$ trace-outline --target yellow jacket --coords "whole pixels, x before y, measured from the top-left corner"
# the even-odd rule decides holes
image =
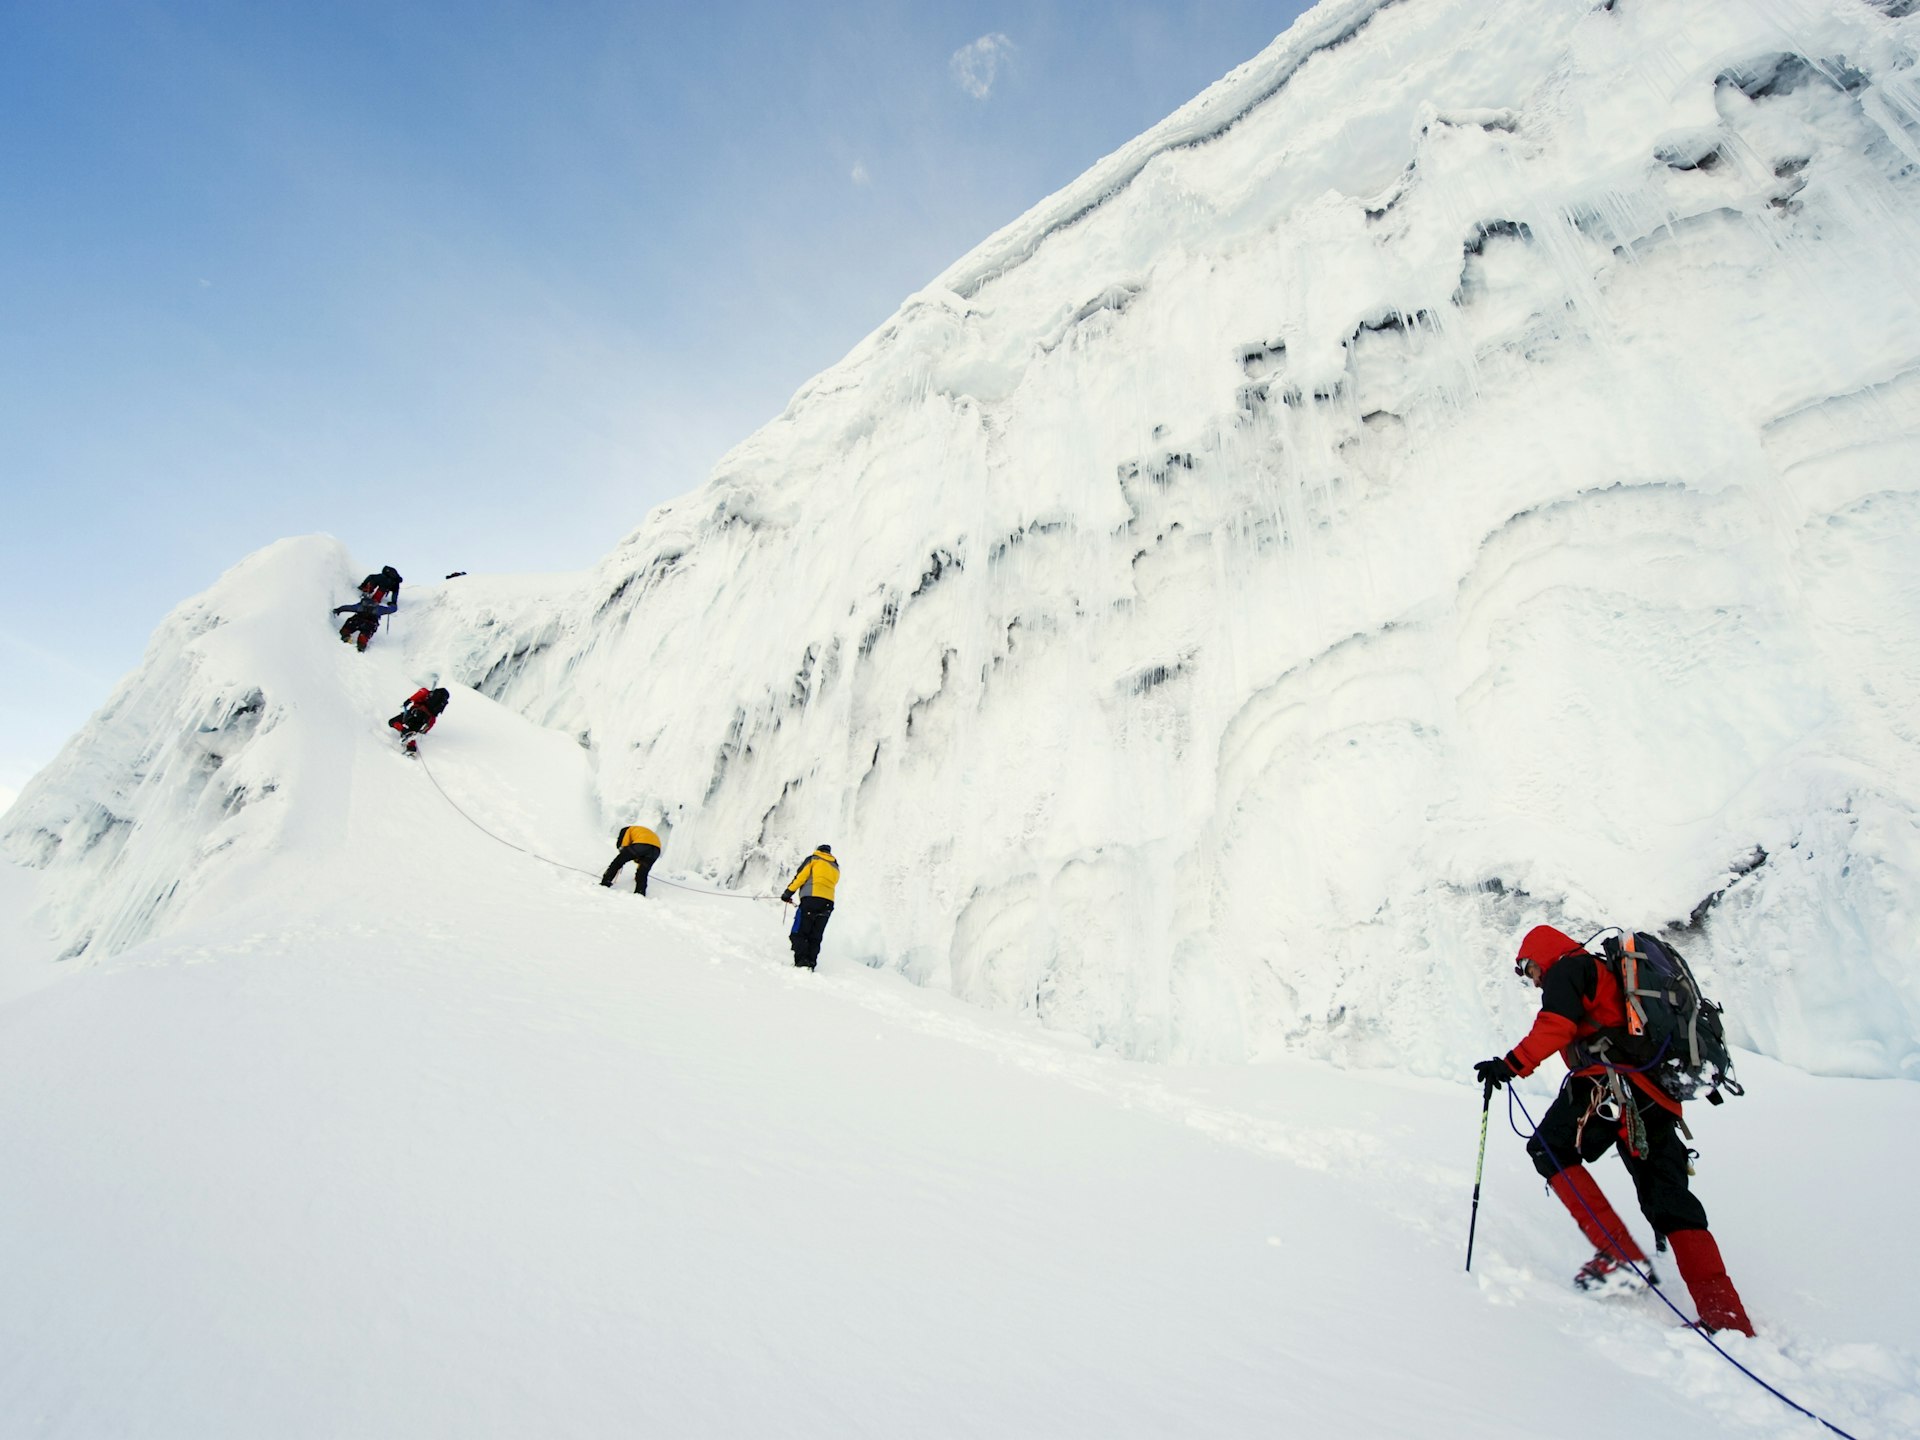
[[[834,897],[840,869],[838,861],[827,851],[815,850],[801,865],[783,893],[783,898],[789,898],[796,893],[803,897],[812,896],[831,901]]]
[[[618,847],[623,849],[630,845],[647,844],[661,849],[661,842],[658,835],[650,828],[635,825],[627,827],[620,832],[616,842]]]

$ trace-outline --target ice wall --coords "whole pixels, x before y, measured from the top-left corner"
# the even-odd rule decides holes
[[[447,612],[447,656],[473,681],[594,746],[609,811],[664,818],[677,859],[761,885],[822,838],[847,861],[841,935],[867,959],[1146,1056],[1261,1056],[1286,1047],[1367,1064],[1455,1065],[1525,1011],[1501,960],[1528,923],[1672,925],[1714,978],[1745,1041],[1812,1067],[1888,1075],[1916,1065],[1920,646],[1920,378],[1914,21],[1865,3],[1410,0],[1322,5],[1254,62],[959,263],[727,460],[704,490],[657,513],[609,559],[581,610],[475,633]]]
[[[50,764],[25,787],[0,828],[0,854],[46,871],[43,892],[63,958],[111,955],[184,921],[283,883],[300,885],[301,867],[338,850],[351,772],[344,759],[353,731],[372,719],[340,686],[330,659],[342,649],[326,618],[359,578],[338,543],[324,536],[272,544],[234,567],[205,593],[181,605],[158,627],[140,666]]]
[[[409,609],[419,662],[579,739],[593,755],[607,817],[663,827],[671,863],[730,883],[773,887],[814,842],[831,841],[847,875],[828,947],[1145,1057],[1309,1055],[1442,1072],[1514,1039],[1530,1007],[1504,963],[1529,924],[1668,926],[1729,1005],[1736,1038],[1809,1068],[1879,1075],[1920,1072],[1920,491],[1920,172],[1915,16],[1866,0],[1348,0],[1320,5],[1268,51],[962,260],[578,584],[460,581]],[[90,829],[73,793],[37,831],[71,845]]]

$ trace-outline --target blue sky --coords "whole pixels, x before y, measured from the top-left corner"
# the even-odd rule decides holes
[[[321,529],[340,536],[362,562],[428,581],[452,570],[533,572],[588,566],[659,503],[697,485],[716,459],[970,247],[1269,44],[1307,6],[1294,0],[1146,0],[1130,4],[711,3],[705,6],[472,0],[468,3],[152,4],[15,0],[0,9],[0,554],[20,605],[0,638],[0,801],[106,698],[164,612],[263,543]]]

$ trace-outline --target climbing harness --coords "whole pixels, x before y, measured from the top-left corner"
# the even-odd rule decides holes
[[[416,751],[415,755],[433,786],[452,809],[488,837],[509,848],[555,867],[598,880],[594,872],[551,859],[510,841],[490,830],[466,811],[440,786],[423,753]],[[744,895],[689,885],[660,876],[653,876],[651,881],[693,893],[727,899],[758,901],[771,901],[774,897],[755,895]]]
[[[1655,1282],[1653,1276],[1630,1259],[1621,1240],[1612,1233],[1576,1188],[1569,1187],[1598,1231],[1606,1237],[1610,1248],[1625,1266],[1682,1321],[1685,1326],[1699,1335],[1713,1350],[1750,1380],[1795,1411],[1819,1423],[1844,1440],[1857,1440],[1850,1433],[1794,1400],[1760,1377],[1721,1347],[1706,1328],[1689,1319]],[[1517,1093],[1509,1086],[1509,1124],[1516,1134],[1530,1140],[1537,1139],[1538,1126]],[[1552,1147],[1542,1142],[1540,1147],[1562,1176],[1566,1173]],[[1529,1127],[1524,1131],[1513,1121],[1512,1112],[1516,1106]],[[1629,1105],[1629,1111],[1637,1116],[1638,1107]]]
[[[1584,1136],[1589,1123],[1597,1120],[1605,1124],[1619,1126],[1619,1139],[1627,1154],[1637,1159],[1646,1156],[1648,1143],[1644,1120],[1638,1105],[1631,1096],[1623,1076],[1627,1071],[1608,1065],[1605,1083],[1594,1087],[1585,1108],[1575,1122],[1574,1137],[1576,1151],[1584,1154]]]

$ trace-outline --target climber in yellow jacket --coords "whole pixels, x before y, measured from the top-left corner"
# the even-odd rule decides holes
[[[796,893],[800,898],[790,937],[796,967],[815,969],[826,924],[834,908],[834,895],[840,873],[840,866],[829,845],[823,843],[803,862],[781,895],[783,903],[793,904]]]
[[[647,883],[650,870],[661,854],[662,848],[659,836],[650,828],[638,825],[630,825],[619,830],[616,836],[617,854],[603,875],[600,885],[610,888],[621,867],[629,861],[634,862],[636,871],[635,893],[643,896],[647,894]]]

